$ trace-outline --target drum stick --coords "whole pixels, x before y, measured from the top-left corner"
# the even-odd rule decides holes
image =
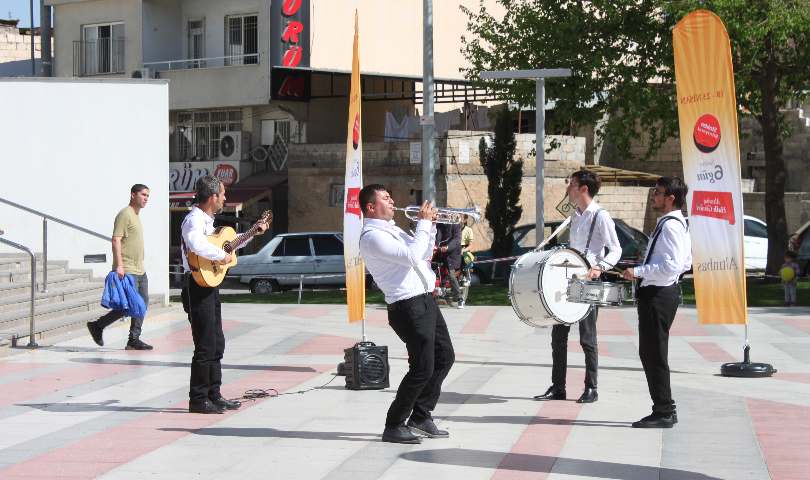
[[[535,251],[539,251],[550,241],[560,233],[560,231],[564,229],[571,221],[570,215],[551,235],[535,248]]]
[[[598,255],[596,255],[597,260],[605,263],[611,267],[613,267],[614,268],[610,270],[606,270],[606,272],[613,272],[618,273],[622,276],[625,270],[621,270],[616,267],[615,265],[611,264],[608,262],[602,257]]]

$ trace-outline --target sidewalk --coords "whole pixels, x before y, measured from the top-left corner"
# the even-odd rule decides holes
[[[361,338],[361,325],[348,323],[346,306],[222,304],[226,344],[223,394],[232,399],[251,389],[274,389],[283,395],[245,403],[240,410],[221,415],[187,414],[189,363],[193,348],[188,322],[180,307],[156,311],[145,321],[142,339],[156,348],[149,352],[124,351],[129,325],[121,323],[105,331],[105,347],[97,347],[85,330],[52,346],[20,352],[0,362],[0,479],[15,479],[315,479],[578,479],[800,479],[810,475],[810,308],[751,308],[749,331],[753,361],[772,363],[779,371],[773,378],[751,379],[719,377],[720,363],[740,360],[744,338],[744,326],[698,325],[695,307],[680,307],[670,343],[673,393],[678,405],[679,424],[670,430],[636,430],[629,425],[649,413],[651,404],[639,358],[635,307],[601,309],[598,321],[600,366],[598,403],[575,404],[582,389],[584,365],[576,328],[572,328],[569,348],[568,401],[536,402],[531,399],[551,385],[550,329],[535,329],[520,322],[509,307],[442,308],[458,353],[434,416],[439,427],[450,431],[450,439],[425,439],[421,445],[399,445],[380,442],[385,414],[408,364],[404,346],[388,326],[385,308],[367,306],[367,339],[389,347],[392,388],[379,391],[346,391],[343,377],[333,376],[345,349]]]

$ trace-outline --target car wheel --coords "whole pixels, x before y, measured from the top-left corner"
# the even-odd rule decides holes
[[[252,293],[257,294],[262,294],[278,292],[280,291],[279,285],[277,281],[273,279],[256,279],[251,281],[250,285],[250,289]]]
[[[471,273],[470,281],[470,285],[481,285],[487,283],[487,279],[485,274],[478,269],[474,268]]]

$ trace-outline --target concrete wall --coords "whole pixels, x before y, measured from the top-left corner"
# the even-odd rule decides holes
[[[150,281],[150,294],[168,294],[168,129],[168,85],[162,80],[66,79],[0,79],[0,88],[4,93],[4,107],[15,113],[15,118],[0,130],[0,142],[3,146],[0,167],[4,173],[0,178],[0,194],[3,198],[110,237],[115,215],[128,204],[132,184],[143,183],[150,187],[150,201],[140,214],[145,236],[145,265]],[[71,269],[91,269],[95,277],[103,277],[110,271],[112,264],[111,243],[53,222],[48,223],[48,256],[54,260],[67,260]],[[42,252],[42,218],[4,204],[0,204],[0,229],[5,230],[4,239],[25,245],[37,252]],[[84,264],[86,254],[107,254],[107,263]],[[22,253],[0,244],[0,253]]]
[[[19,29],[5,26],[0,26],[0,63],[19,61],[30,61],[31,57],[31,35],[20,35]],[[41,54],[41,35],[34,35],[34,58],[40,58]],[[53,48],[53,38],[51,38],[51,44]],[[40,72],[37,68],[37,76]]]
[[[810,193],[786,193],[785,198],[785,207],[788,233],[791,234],[801,226],[810,221]],[[761,193],[743,193],[744,214],[758,218],[764,222],[766,221],[765,214],[765,192]]]
[[[168,61],[186,58],[188,54],[187,37],[187,24],[182,17],[181,2],[172,0],[160,0],[158,1],[146,1],[142,3],[144,36],[143,41],[143,54],[144,62]]]

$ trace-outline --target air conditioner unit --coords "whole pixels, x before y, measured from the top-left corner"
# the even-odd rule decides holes
[[[143,69],[133,70],[131,77],[134,78],[141,78],[152,79],[156,78],[156,73],[154,69],[150,68],[141,68]]]
[[[220,132],[219,143],[219,160],[240,161],[246,159],[250,149],[250,132],[236,131],[225,131]]]

